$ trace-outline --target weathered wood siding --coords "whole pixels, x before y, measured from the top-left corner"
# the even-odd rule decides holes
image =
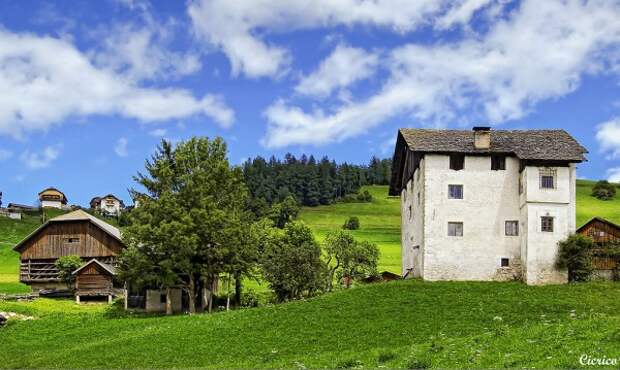
[[[596,243],[601,244],[606,244],[612,242],[620,242],[620,230],[613,226],[604,222],[597,220],[593,220],[582,228],[580,231],[580,233],[593,239]]]
[[[78,272],[76,279],[76,295],[97,295],[102,294],[104,295],[111,294],[113,287],[113,278],[109,273],[99,266],[93,263]]]
[[[620,242],[620,229],[608,223],[595,219],[582,227],[579,231],[582,235],[592,238],[596,243],[602,247],[606,246],[607,244]],[[593,264],[596,270],[614,270],[619,263],[618,258],[609,257],[601,250],[595,250],[593,254]]]
[[[68,221],[64,222],[51,223],[37,235],[27,242],[22,250],[21,255],[21,260],[55,259],[68,255],[78,255],[84,258],[91,257],[100,257],[115,256],[119,254],[122,248],[122,244],[117,240],[87,221]]]

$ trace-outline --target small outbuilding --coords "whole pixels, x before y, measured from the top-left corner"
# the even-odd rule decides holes
[[[607,279],[614,279],[619,269],[620,262],[619,258],[607,255],[604,251],[605,248],[613,244],[620,243],[620,226],[608,220],[598,217],[594,217],[583,225],[577,229],[577,233],[590,237],[600,248],[593,251],[593,263],[595,270],[594,275],[600,278]]]
[[[76,302],[80,303],[81,297],[107,297],[108,302],[111,303],[113,298],[116,294],[114,287],[114,278],[116,275],[116,271],[114,267],[105,263],[101,262],[96,259],[92,259],[74,271],[76,293],[75,291]]]

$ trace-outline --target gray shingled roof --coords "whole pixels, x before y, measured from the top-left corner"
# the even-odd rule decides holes
[[[470,130],[444,130],[422,129],[404,129],[399,130],[411,151],[424,152],[486,153],[512,153],[521,159],[530,160],[583,161],[587,150],[582,146],[569,134],[563,130],[491,130],[491,149],[474,149],[474,132]]]

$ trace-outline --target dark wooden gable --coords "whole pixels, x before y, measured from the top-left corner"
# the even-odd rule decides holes
[[[96,257],[109,257],[118,255],[121,251],[123,247],[122,243],[118,240],[87,220],[79,220],[76,221],[50,222],[39,230],[18,248],[22,260],[31,259],[56,259],[62,256],[71,255],[77,255],[83,258]]]
[[[597,244],[604,244],[612,242],[620,242],[620,226],[599,217],[592,219],[578,229],[577,232],[585,236],[592,238]]]

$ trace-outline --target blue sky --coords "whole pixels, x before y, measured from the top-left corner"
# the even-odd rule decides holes
[[[239,165],[246,157],[308,153],[363,164],[373,155],[390,157],[398,127],[469,128],[475,124],[488,124],[498,129],[565,128],[590,150],[589,162],[579,165],[580,178],[620,180],[620,1],[402,0],[317,0],[305,2],[278,0],[231,1],[227,0],[152,1],[143,0],[71,1],[20,1],[0,3],[0,186],[5,202],[33,204],[39,190],[52,185],[64,191],[72,204],[86,205],[92,196],[114,193],[127,200],[133,177],[162,138],[177,141],[196,135],[221,136],[228,142],[231,162]]]

